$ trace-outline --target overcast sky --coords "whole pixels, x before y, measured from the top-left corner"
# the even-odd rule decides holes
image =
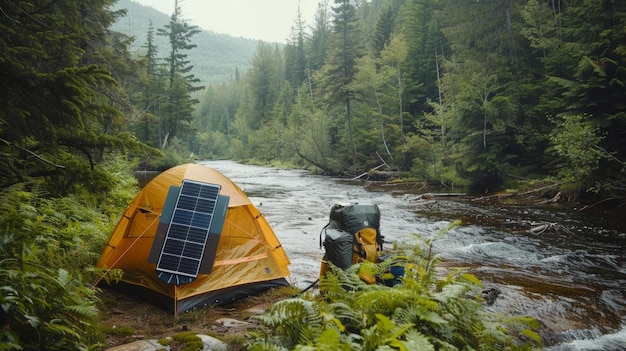
[[[291,29],[295,22],[299,3],[301,13],[307,27],[313,25],[314,16],[320,0],[179,0],[184,18],[190,23],[204,29],[235,36],[262,40],[266,41],[283,43],[289,38]],[[144,5],[152,7],[168,15],[173,13],[175,0],[132,0]]]

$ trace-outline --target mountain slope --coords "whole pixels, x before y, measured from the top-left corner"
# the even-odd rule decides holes
[[[210,31],[203,30],[191,38],[193,42],[197,47],[187,52],[188,58],[192,65],[195,76],[201,79],[203,85],[232,80],[235,76],[235,72],[243,73],[249,66],[250,59],[254,54],[258,42],[255,40],[231,36]],[[127,9],[127,15],[117,21],[111,29],[130,36],[135,39],[131,49],[136,55],[141,55],[143,51],[142,47],[146,42],[150,19],[155,31],[155,43],[158,48],[158,56],[162,58],[167,56],[169,49],[169,44],[166,37],[156,35],[156,29],[161,28],[169,22],[170,15],[162,13],[151,7],[145,6],[129,0],[119,0],[114,9]]]

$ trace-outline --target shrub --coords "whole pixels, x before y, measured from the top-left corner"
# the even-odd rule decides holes
[[[283,349],[307,351],[312,350],[361,350],[366,351],[383,350],[446,350],[469,349],[492,350],[523,350],[541,346],[541,340],[536,331],[539,327],[538,322],[530,317],[497,315],[484,310],[481,295],[481,283],[477,278],[458,269],[443,277],[438,277],[435,273],[439,259],[431,250],[432,240],[421,239],[419,244],[398,252],[380,264],[357,264],[344,271],[333,266],[320,282],[320,294],[298,298],[286,299],[275,304],[267,314],[253,317],[262,322],[262,329],[249,346],[249,351]],[[383,284],[368,284],[359,278],[359,273],[372,273],[372,266],[378,270],[374,272],[380,280],[388,279],[389,268],[401,264],[405,271],[401,284],[390,287]]]
[[[102,341],[102,334],[97,328],[98,316],[96,291],[91,287],[93,276],[93,266],[113,225],[112,212],[119,213],[127,203],[126,199],[133,190],[125,187],[134,183],[121,160],[109,168],[102,165],[101,172],[107,172],[111,187],[107,187],[107,195],[89,192],[77,186],[74,193],[61,197],[52,196],[36,182],[18,184],[2,189],[0,193],[0,316],[4,327],[0,328],[0,350],[40,349],[53,350],[87,350]],[[115,279],[117,275],[113,274],[106,278]]]

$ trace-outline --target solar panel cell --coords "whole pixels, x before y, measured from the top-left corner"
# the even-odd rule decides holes
[[[167,243],[169,244],[163,248],[163,254],[174,255],[176,255],[182,251],[184,247],[184,242],[182,241],[175,240],[171,240]]]
[[[172,223],[189,226],[191,222],[193,216],[193,212],[188,210],[180,209],[176,209],[173,216]]]
[[[204,229],[209,228],[212,220],[212,215],[207,214],[203,214],[197,212],[193,214],[190,226]]]
[[[207,231],[202,228],[196,228],[190,227],[188,232],[187,239],[188,241],[196,243],[204,243],[206,240],[206,232]]]

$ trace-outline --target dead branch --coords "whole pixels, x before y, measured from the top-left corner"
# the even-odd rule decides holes
[[[387,164],[383,163],[376,167],[371,169],[370,170],[359,175],[349,180],[357,180],[377,170],[386,165]]]
[[[65,166],[57,164],[53,162],[48,160],[34,152],[18,145],[16,145],[7,140],[3,139],[0,139],[0,141],[4,142],[7,146],[12,146],[25,152],[33,156],[46,163],[58,168],[65,168]]]
[[[500,194],[496,194],[487,196],[479,197],[471,199],[471,201],[488,201],[492,199],[496,199],[512,197],[521,197],[525,196],[544,191],[545,190],[560,185],[560,183],[551,184],[540,188],[533,189],[523,192],[519,192]],[[556,195],[560,195],[560,193]]]
[[[607,201],[609,201],[617,199],[618,198],[612,197],[604,199],[592,204],[583,206],[582,208],[577,211],[583,211],[589,209]]]

